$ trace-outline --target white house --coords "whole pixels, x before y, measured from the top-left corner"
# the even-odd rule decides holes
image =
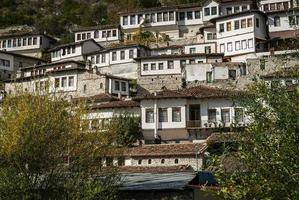
[[[48,93],[61,96],[62,97],[68,99],[93,96],[97,94],[105,93],[116,96],[121,97],[125,96],[126,97],[130,95],[129,84],[130,80],[122,77],[113,76],[99,73],[96,69],[91,70],[86,68],[85,64],[77,61],[70,61],[66,60],[66,61],[52,63],[41,65],[22,68],[17,75],[16,80],[10,80],[5,82],[5,91],[10,94],[18,94],[19,90],[22,90],[31,93]]]
[[[179,90],[165,90],[158,92],[147,94],[137,98],[140,100],[142,129],[145,140],[149,142],[159,138],[163,141],[198,140],[206,139],[216,128],[225,129],[235,125],[237,127],[242,127],[246,125],[247,121],[244,115],[243,108],[239,107],[232,99],[231,96],[237,92],[229,90],[221,90],[221,89],[204,86],[197,86],[191,88]]]
[[[261,11],[266,12],[278,11],[285,10],[285,11],[294,7],[297,7],[298,5],[298,1],[294,0],[260,0],[258,6]]]
[[[251,10],[249,11],[241,12],[225,16],[221,16],[217,18],[210,20],[215,23],[217,32],[217,48],[219,53],[224,53],[224,56],[229,58],[249,54],[253,54],[259,51],[264,51],[264,44],[268,38],[267,29],[265,25],[267,20],[265,14],[259,11],[255,10]],[[241,61],[245,61],[246,57],[241,60]]]
[[[116,43],[120,42],[121,38],[121,31],[119,27],[119,25],[105,25],[101,26],[87,27],[78,28],[74,30],[75,36],[75,42],[78,42],[86,40],[93,39],[98,43],[105,46],[111,43]]]
[[[189,45],[185,45],[184,48],[184,53],[187,54],[194,54],[198,53],[207,54],[217,53],[217,43],[215,42],[206,42],[204,43],[194,43]]]
[[[138,64],[135,60],[136,58],[141,57],[147,56],[150,54],[150,50],[144,46],[134,44],[128,45],[118,45],[114,46],[97,51],[91,53],[87,55],[87,59],[91,68],[97,68],[98,72],[105,74],[109,74],[124,77],[135,79],[137,78],[137,72]]]
[[[8,79],[12,79],[16,73],[18,69],[25,67],[36,65],[39,65],[46,62],[47,61],[38,58],[32,57],[27,56],[11,52],[7,51],[0,51],[0,81]]]
[[[222,62],[222,58],[223,54],[213,53],[208,54],[204,53],[194,53],[192,54],[170,55],[160,55],[156,56],[140,57],[135,60],[140,60],[140,75],[142,76],[155,75],[167,75],[180,74],[184,71],[182,70],[186,64],[202,63],[217,62]]]
[[[234,13],[242,12],[247,11],[254,8],[256,6],[254,0],[225,0],[227,1],[222,0],[220,6],[220,14],[221,16],[226,15],[230,15]]]
[[[133,36],[137,31],[141,27],[145,28],[143,29],[155,33],[164,33],[168,35],[170,39],[177,39],[182,38],[195,37],[198,30],[200,24],[202,24],[202,10],[200,4],[186,4],[182,5],[167,7],[151,8],[149,9],[139,10],[135,12],[127,12],[121,13],[120,23],[125,35],[125,40],[131,40]]]
[[[96,42],[92,39],[88,39],[90,40],[85,40],[78,42],[70,43],[57,46],[49,50],[51,54],[51,62],[56,62],[70,60],[80,61],[84,61],[85,59],[85,55],[89,53],[101,50],[103,47],[101,46]]]
[[[52,37],[48,35],[39,33],[32,32],[28,33],[16,32],[17,33],[13,33],[1,34],[0,39],[0,50],[3,50],[20,54],[33,57],[41,58],[44,52],[45,51],[53,47],[57,41]]]

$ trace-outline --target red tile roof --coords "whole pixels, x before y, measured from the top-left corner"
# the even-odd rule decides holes
[[[96,105],[94,105],[90,108],[92,109],[96,109],[113,108],[123,108],[134,107],[138,107],[140,106],[139,102],[138,102],[131,100],[121,100],[117,101],[112,101],[107,103]]]
[[[126,149],[124,153],[125,156],[134,157],[141,157],[160,156],[176,156],[181,155],[179,156],[186,155],[194,155],[198,152],[203,153],[206,148],[206,145],[202,143],[185,143],[181,144],[162,144],[150,145],[146,145],[139,147],[135,147]]]
[[[86,97],[74,98],[73,101],[75,102],[82,101],[97,102],[105,102],[116,101],[117,99],[117,98],[109,94],[101,93],[103,94],[100,94],[92,96]]]
[[[214,87],[205,86],[199,85],[201,86],[197,86],[189,88],[178,90],[164,90],[154,93],[149,93],[139,96],[138,95],[135,99],[139,100],[146,99],[156,99],[177,98],[206,98],[225,97],[229,97],[239,93],[239,91],[224,89],[222,89]]]
[[[172,166],[148,167],[143,167],[135,166],[137,167],[131,166],[123,166],[119,167],[119,169],[121,172],[138,173],[171,173],[180,172],[193,171],[193,169],[188,165],[179,165],[177,166]]]

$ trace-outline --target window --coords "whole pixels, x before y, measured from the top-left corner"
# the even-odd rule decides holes
[[[158,70],[163,70],[164,68],[164,67],[163,63],[159,63],[158,68],[160,69]]]
[[[253,48],[253,39],[249,39],[248,42],[248,48]]]
[[[168,21],[168,14],[169,13],[165,12],[163,14],[163,21],[166,22]]]
[[[106,56],[104,55],[106,54],[102,54],[101,59],[103,64],[104,63],[105,63]]]
[[[16,39],[13,39],[13,47],[16,47]]]
[[[283,2],[283,7],[284,9],[288,9],[289,7],[289,6],[288,2]]]
[[[229,79],[234,80],[236,80],[236,70],[229,70],[228,73]]]
[[[117,36],[117,31],[115,30],[112,31],[112,36],[115,37]]]
[[[216,112],[217,114],[216,109],[208,109],[208,121],[211,122],[216,122]]]
[[[67,86],[67,77],[62,77],[61,80],[61,86],[62,88]]]
[[[145,19],[146,23],[150,23],[151,18],[150,20],[150,14],[145,14]]]
[[[148,71],[148,64],[143,64],[143,71]]]
[[[73,87],[74,85],[74,76],[70,76],[69,79],[68,87],[69,85],[69,87]]]
[[[153,109],[146,109],[146,114],[145,112],[146,116],[146,123],[154,123],[154,113]]]
[[[230,43],[227,43],[227,50],[228,52],[232,52],[233,50],[232,46],[232,42],[228,42]]]
[[[270,11],[275,10],[275,3],[271,3],[270,6],[270,10],[272,10]]]
[[[259,24],[259,20],[260,19],[256,18],[256,26],[258,29],[260,25]]]
[[[83,88],[83,93],[86,93],[87,91],[87,85],[84,85]]]
[[[115,81],[114,84],[114,89],[117,91],[121,90],[120,89],[120,82],[119,81]]]
[[[265,11],[269,11],[269,6],[270,5],[267,4],[263,5],[264,12]]]
[[[167,108],[159,108],[159,122],[168,122],[168,112]]]
[[[227,22],[226,25],[226,29],[227,31],[231,31],[231,22]]]
[[[21,39],[19,37],[17,44],[19,46],[23,45],[22,44]]]
[[[225,51],[225,44],[220,44],[220,53],[224,53]]]
[[[135,15],[131,15],[130,18],[130,25],[135,25],[136,23],[136,19]]]
[[[59,88],[60,83],[59,85],[60,82],[60,79],[59,78],[55,78],[55,88]]]
[[[181,108],[172,108],[172,122],[181,122]]]
[[[161,162],[161,164],[164,164],[165,163],[165,159],[162,159]]]
[[[242,19],[241,22],[241,28],[246,28],[246,19]]]
[[[174,69],[174,62],[172,61],[168,61],[168,64],[167,68],[170,69]]]
[[[152,13],[151,16],[151,23],[155,23],[156,22],[156,18],[154,13]]]
[[[96,64],[99,64],[100,62],[100,56],[98,55],[96,55]]]
[[[176,158],[174,161],[175,164],[178,164],[179,162],[178,158],[177,160]]]
[[[279,27],[280,25],[280,17],[279,16],[275,16],[274,19],[274,25],[275,27]]]
[[[112,52],[112,61],[116,61],[117,59],[117,52]]]
[[[174,12],[172,11],[170,12],[169,13],[169,21],[173,21],[174,19]]]
[[[227,7],[226,10],[227,15],[233,14],[232,13],[232,7]]]
[[[240,68],[240,75],[243,76],[247,75],[246,63],[245,65],[245,63],[241,63]]]
[[[86,33],[83,33],[82,36],[82,40],[85,40],[86,38]]]
[[[240,7],[239,6],[235,6],[234,9],[234,13],[236,13],[240,12]]]
[[[148,164],[151,164],[152,162],[152,160],[150,158],[148,161]]]
[[[207,40],[213,40],[213,33],[207,33]]]
[[[162,22],[163,18],[163,14],[161,13],[157,13],[157,22]]]
[[[37,37],[33,37],[33,45],[37,45]]]
[[[106,31],[102,31],[102,38],[106,38],[107,36],[107,32]]]
[[[188,11],[187,14],[187,18],[188,20],[192,20],[193,18],[193,12],[192,11]]]
[[[196,53],[196,48],[190,48],[189,51],[190,54],[192,54]]]
[[[123,16],[123,25],[128,25],[128,16]]]
[[[222,23],[223,24],[219,24],[219,31],[220,33],[224,32],[224,24]]]
[[[181,21],[185,20],[185,12],[180,12],[179,15],[179,20]]]
[[[91,33],[87,33],[87,39],[90,39],[91,37]]]
[[[205,49],[205,53],[207,54],[211,54],[211,46],[206,46]]]
[[[201,18],[200,11],[195,11],[195,19],[200,19]]]
[[[236,21],[234,21],[234,29],[237,30],[240,28],[240,21],[238,20]]]
[[[217,7],[211,7],[211,11],[212,15],[217,15]]]
[[[111,31],[107,31],[107,38],[110,38],[111,36]]]
[[[138,165],[141,165],[142,164],[142,160],[138,160]]]
[[[97,30],[95,31],[94,32],[94,38],[99,38],[99,31]]]
[[[247,21],[247,27],[252,27],[252,18],[248,18]]]
[[[76,49],[75,46],[72,46],[71,49],[72,49],[72,53],[75,53]]]
[[[81,40],[81,34],[77,34],[77,39],[78,41]]]
[[[242,11],[247,11],[248,9],[247,5],[243,5],[242,7]]]
[[[2,47],[2,48],[6,48],[6,40],[3,40]],[[25,46],[24,44],[23,46]],[[25,39],[24,38],[24,40],[25,40]]]
[[[129,57],[131,60],[134,56],[134,50],[129,50]]]
[[[246,40],[242,40],[242,44],[241,42],[242,46],[243,51],[245,49],[247,49],[247,44]]]
[[[121,51],[120,54],[120,59],[123,60],[125,59],[125,51]]]
[[[277,10],[281,10],[281,3],[277,3],[276,6],[277,6]]]
[[[244,112],[242,108],[235,108],[235,120],[237,123],[242,122],[244,122]]]
[[[127,91],[126,82],[121,82],[121,91],[126,92]]]
[[[240,41],[236,41],[235,44],[235,49],[236,51],[240,50]]]
[[[151,65],[151,70],[156,70],[156,65],[157,64],[153,63]]]
[[[210,8],[204,8],[204,15],[206,16],[210,16]]]
[[[229,123],[230,121],[230,110],[228,109],[221,109],[221,121],[224,123]]]
[[[212,81],[212,72],[206,72],[206,79],[207,83],[211,83]]]
[[[194,59],[190,59],[189,62],[189,64],[195,64],[195,60]]]

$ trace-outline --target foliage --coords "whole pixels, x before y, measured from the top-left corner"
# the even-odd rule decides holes
[[[239,102],[243,103],[247,110],[247,115],[249,115],[252,121],[251,125],[240,134],[238,151],[230,151],[227,147],[222,155],[213,157],[210,167],[217,176],[222,187],[221,194],[224,199],[262,199],[266,200],[275,199],[299,199],[299,144],[299,121],[298,114],[299,106],[298,102],[299,92],[298,88],[291,91],[279,82],[272,82],[271,87],[267,86],[263,81],[260,81],[248,89],[251,95],[241,97]],[[298,72],[295,76],[299,77]],[[225,162],[229,162],[228,166]]]
[[[85,109],[79,105],[75,106],[59,98],[51,97],[48,95],[38,95],[34,96],[24,93],[19,93],[18,96],[7,96],[1,106],[0,123],[0,199],[105,199],[109,200],[116,199],[117,189],[117,183],[119,183],[119,176],[116,169],[113,166],[108,169],[102,167],[100,160],[108,154],[111,155],[122,153],[116,151],[113,145],[110,135],[97,131],[82,131],[81,127],[85,125],[85,122],[81,120]]]
[[[114,116],[110,122],[108,126],[107,132],[111,133],[111,134],[116,136],[117,145],[118,144],[127,147],[131,146],[135,143],[142,138],[142,135],[140,127],[140,118],[134,116],[128,113],[124,113],[124,114],[118,116]]]

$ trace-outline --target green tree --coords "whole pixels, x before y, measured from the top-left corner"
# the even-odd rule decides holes
[[[83,130],[87,122],[81,119],[85,114],[84,108],[79,105],[74,106],[66,101],[46,95],[39,95],[33,96],[25,93],[21,93],[17,96],[7,96],[0,108],[0,195],[1,199],[105,199],[109,200],[116,199],[119,176],[116,168],[112,167],[108,169],[102,167],[100,160],[108,154],[109,156],[122,153],[115,150],[110,135],[94,130]]]
[[[142,135],[140,127],[140,118],[132,115],[128,113],[124,113],[124,114],[118,116],[114,116],[110,122],[107,129],[107,132],[117,137],[116,138],[117,144],[118,144],[124,147],[129,147],[131,146],[139,140],[142,139]]]
[[[299,107],[299,87],[294,85],[291,91],[289,87],[283,85],[278,81],[272,82],[271,87],[267,86],[264,81],[260,81],[249,88],[249,95],[240,97],[240,102],[245,106],[247,114],[253,122],[239,135],[237,151],[225,151],[225,153],[219,156],[215,156],[212,160],[210,167],[218,177],[222,189],[220,193],[224,199],[260,199],[262,200],[299,199],[299,134],[299,117],[298,113]],[[225,165],[228,161],[234,165],[234,169],[228,169]],[[299,69],[293,71],[295,77],[299,78]]]

